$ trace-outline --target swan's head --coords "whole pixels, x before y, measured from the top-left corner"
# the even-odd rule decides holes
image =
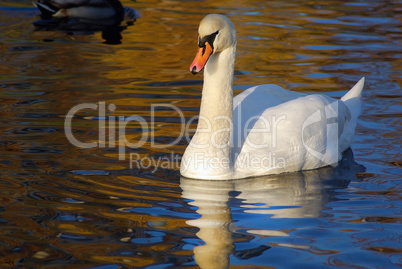
[[[208,60],[211,55],[216,54],[221,52],[229,47],[236,45],[236,31],[232,22],[225,16],[217,14],[209,14],[201,20],[198,31],[199,32],[198,43],[199,49],[195,58],[190,67],[190,71],[195,74],[201,71],[204,67]]]

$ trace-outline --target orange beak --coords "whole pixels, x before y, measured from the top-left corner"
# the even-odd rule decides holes
[[[205,46],[204,47],[200,47],[195,58],[190,66],[190,71],[192,74],[196,74],[201,71],[204,67],[209,58],[213,51],[212,47],[211,46],[208,42],[205,42]]]

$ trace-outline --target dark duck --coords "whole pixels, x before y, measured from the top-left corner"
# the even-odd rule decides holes
[[[32,3],[41,11],[41,20],[37,21],[33,23],[37,30],[51,30],[74,31],[102,31],[104,35],[108,35],[113,32],[119,32],[127,26],[133,24],[135,20],[141,16],[138,11],[130,7],[123,6],[119,0],[36,0]]]

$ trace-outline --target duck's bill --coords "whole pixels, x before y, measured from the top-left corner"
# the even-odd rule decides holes
[[[210,46],[208,42],[205,42],[205,46],[204,47],[200,47],[194,60],[190,66],[190,72],[194,74],[196,74],[201,71],[204,67],[209,58],[213,51],[212,47]]]

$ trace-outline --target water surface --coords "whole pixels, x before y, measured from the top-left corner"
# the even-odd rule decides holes
[[[55,31],[36,31],[31,22],[39,19],[37,10],[27,0],[0,2],[0,199],[1,203],[0,262],[2,268],[211,268],[356,268],[396,268],[402,264],[401,228],[400,107],[401,87],[401,9],[399,1],[243,1],[121,1],[126,5],[140,10],[143,16],[122,32],[122,45],[106,45],[100,32],[74,34]],[[339,166],[300,173],[224,182],[207,182],[180,178],[178,161],[188,142],[184,138],[169,146],[181,133],[181,115],[170,106],[178,107],[187,120],[199,114],[202,75],[192,76],[188,69],[197,49],[197,28],[201,17],[213,12],[229,15],[238,32],[235,86],[236,94],[254,84],[273,83],[294,91],[327,93],[334,97],[340,97],[363,76],[367,78],[363,97],[365,105],[352,146]],[[97,105],[96,109],[85,108],[76,112],[72,122],[72,135],[82,143],[97,143],[96,147],[81,149],[67,140],[64,123],[69,110],[80,104]],[[120,117],[138,117],[125,128],[127,140],[119,139],[118,125],[109,125]],[[140,143],[143,132],[142,118],[148,123],[149,138],[137,148],[117,147],[123,143]],[[98,112],[104,106],[105,114]]]

